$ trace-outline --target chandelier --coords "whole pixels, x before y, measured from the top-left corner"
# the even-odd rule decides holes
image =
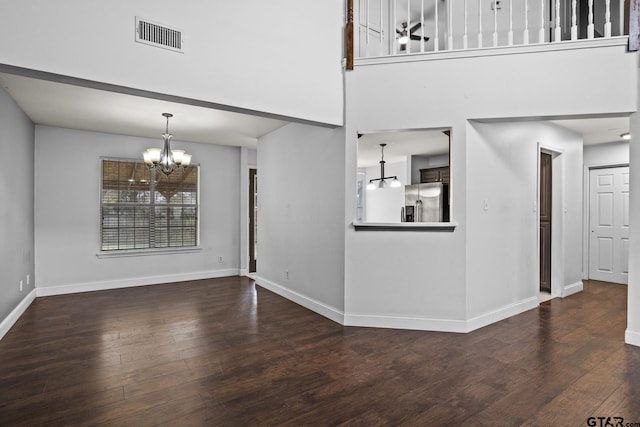
[[[374,190],[377,188],[386,188],[387,184],[386,180],[391,180],[390,187],[395,188],[401,187],[401,183],[396,176],[385,177],[385,168],[384,166],[386,162],[384,160],[384,148],[387,144],[383,143],[378,145],[382,146],[381,147],[381,156],[380,167],[381,171],[380,174],[380,178],[370,179],[368,184],[366,187],[367,190]],[[379,181],[377,185],[373,182]]]
[[[161,113],[166,119],[166,129],[164,134],[162,135],[164,142],[163,148],[150,148],[143,152],[144,161],[151,170],[157,168],[166,175],[168,175],[179,169],[183,169],[190,164],[191,158],[192,156],[183,150],[172,150],[170,144],[172,137],[168,130],[168,126],[169,118],[174,116],[170,113]]]

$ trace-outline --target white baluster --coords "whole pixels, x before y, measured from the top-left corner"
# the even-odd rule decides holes
[[[611,23],[610,4],[610,0],[606,0],[605,3],[605,16],[604,33],[605,31],[604,37],[608,37],[607,38],[611,37]]]
[[[368,57],[370,54],[370,20],[369,16],[370,0],[367,0],[366,3],[366,56]]]
[[[493,46],[496,47],[498,46],[498,42],[497,23],[497,9],[498,11],[497,1],[494,1],[493,4],[494,25],[493,40]]]
[[[555,25],[554,38],[554,42],[560,42],[561,40],[561,36],[560,15],[560,0],[555,0]]]
[[[447,40],[448,50],[453,50],[453,15],[452,0],[448,0],[447,2],[448,24],[448,38]]]
[[[435,4],[435,32],[434,47],[434,51],[439,51],[439,37],[438,32],[439,34],[438,15],[438,0],[434,0]]]
[[[572,17],[571,36],[571,40],[577,40],[577,29],[578,31],[577,22],[577,0],[572,0]]]
[[[421,52],[424,52],[425,44],[424,35],[426,31],[424,23],[424,0],[421,0],[421,35],[422,33],[421,40]]]
[[[478,0],[478,48],[482,48],[483,46],[482,24],[482,15],[481,0]]]
[[[594,23],[593,4],[593,0],[589,0],[589,3],[588,7],[589,9],[588,14],[588,18],[587,35],[588,39],[593,39],[594,37]]]
[[[529,42],[529,38],[528,19],[528,15],[529,11],[528,4],[528,0],[525,0],[525,9],[524,11],[525,15],[524,17],[525,21],[523,35],[523,44],[528,46]]]
[[[463,49],[467,49],[468,47],[468,22],[467,24],[468,16],[468,7],[467,0],[464,0],[464,26],[463,45]]]
[[[382,28],[382,0],[380,0],[380,47],[380,55],[384,55],[384,32]]]
[[[513,0],[509,0],[509,16],[510,22],[509,26],[508,39],[508,44],[509,46],[513,45]]]
[[[410,5],[410,0],[407,0],[407,35],[408,39],[406,45],[406,53],[409,54],[411,53],[411,34],[410,30],[412,26],[410,20],[411,16],[410,14],[411,10]]]
[[[396,42],[397,38],[396,31],[395,33],[396,27],[395,28],[396,22],[396,17],[397,5],[396,0],[392,0],[391,10],[390,11],[391,17],[390,21],[392,26],[390,29],[390,35],[389,39],[390,45],[390,52],[397,54],[399,51],[399,43]]]
[[[540,21],[540,26],[538,39],[539,43],[544,43],[545,22],[544,13],[544,1],[546,0],[541,0],[540,3],[540,10],[541,14]]]

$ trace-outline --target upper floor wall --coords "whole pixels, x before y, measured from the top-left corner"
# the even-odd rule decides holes
[[[113,1],[99,7],[95,3],[78,0],[55,2],[40,0],[19,1],[0,0],[0,13],[3,18],[0,35],[0,65],[4,64],[130,88],[192,99],[242,109],[339,126],[343,122],[342,41],[344,14],[344,0],[330,0],[318,2],[302,2],[295,0],[268,2],[257,0],[225,1],[191,1],[187,3],[163,0]],[[183,31],[183,54],[135,42],[136,16]]]
[[[427,117],[432,127],[448,127],[455,119],[484,119],[583,116],[606,114],[625,115],[637,110],[637,84],[638,58],[636,53],[627,52],[627,37],[578,41],[566,44],[552,44],[506,47],[490,49],[380,58],[356,59],[354,71],[347,74],[346,85],[348,119],[361,131],[422,128]],[[391,109],[387,106],[403,106]]]

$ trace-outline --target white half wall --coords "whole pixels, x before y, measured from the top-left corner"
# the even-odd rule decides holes
[[[0,87],[0,157],[3,161],[0,170],[0,339],[5,334],[33,299],[27,299],[33,290],[35,281],[34,250],[34,125],[10,97],[2,87]],[[19,306],[21,311],[16,315]],[[22,280],[22,289],[19,288]]]
[[[294,0],[281,0],[275,3],[255,0],[179,2],[164,0],[112,0],[106,8],[81,0],[68,0],[62,3],[38,0],[21,2],[0,0],[3,22],[0,28],[0,39],[12,41],[0,44],[0,63],[126,87],[329,124],[340,125],[343,119],[342,42],[345,11],[344,0],[328,0],[309,2]],[[151,21],[182,30],[184,34],[183,54],[135,42],[135,17],[141,17]]]
[[[344,310],[344,226],[343,222],[344,194],[342,190],[344,183],[344,129],[330,129],[298,124],[290,124],[265,136],[258,141],[259,186],[257,283],[290,298],[306,307],[326,315],[327,311],[338,314]]]
[[[160,146],[161,140],[65,129],[36,125],[35,174],[35,236],[36,270],[38,295],[42,295],[148,284],[234,275],[239,272],[240,151],[238,147],[219,146],[175,141],[172,146],[183,148],[193,155],[193,162],[200,165],[200,252],[100,258],[96,256],[100,248],[100,157],[140,159],[142,151],[149,147]],[[223,263],[217,262],[222,255]]]

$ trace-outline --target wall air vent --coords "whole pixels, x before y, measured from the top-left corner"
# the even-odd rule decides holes
[[[183,44],[184,32],[181,30],[176,28],[172,28],[165,25],[138,17],[136,17],[136,41],[142,43],[178,52],[183,52]]]

